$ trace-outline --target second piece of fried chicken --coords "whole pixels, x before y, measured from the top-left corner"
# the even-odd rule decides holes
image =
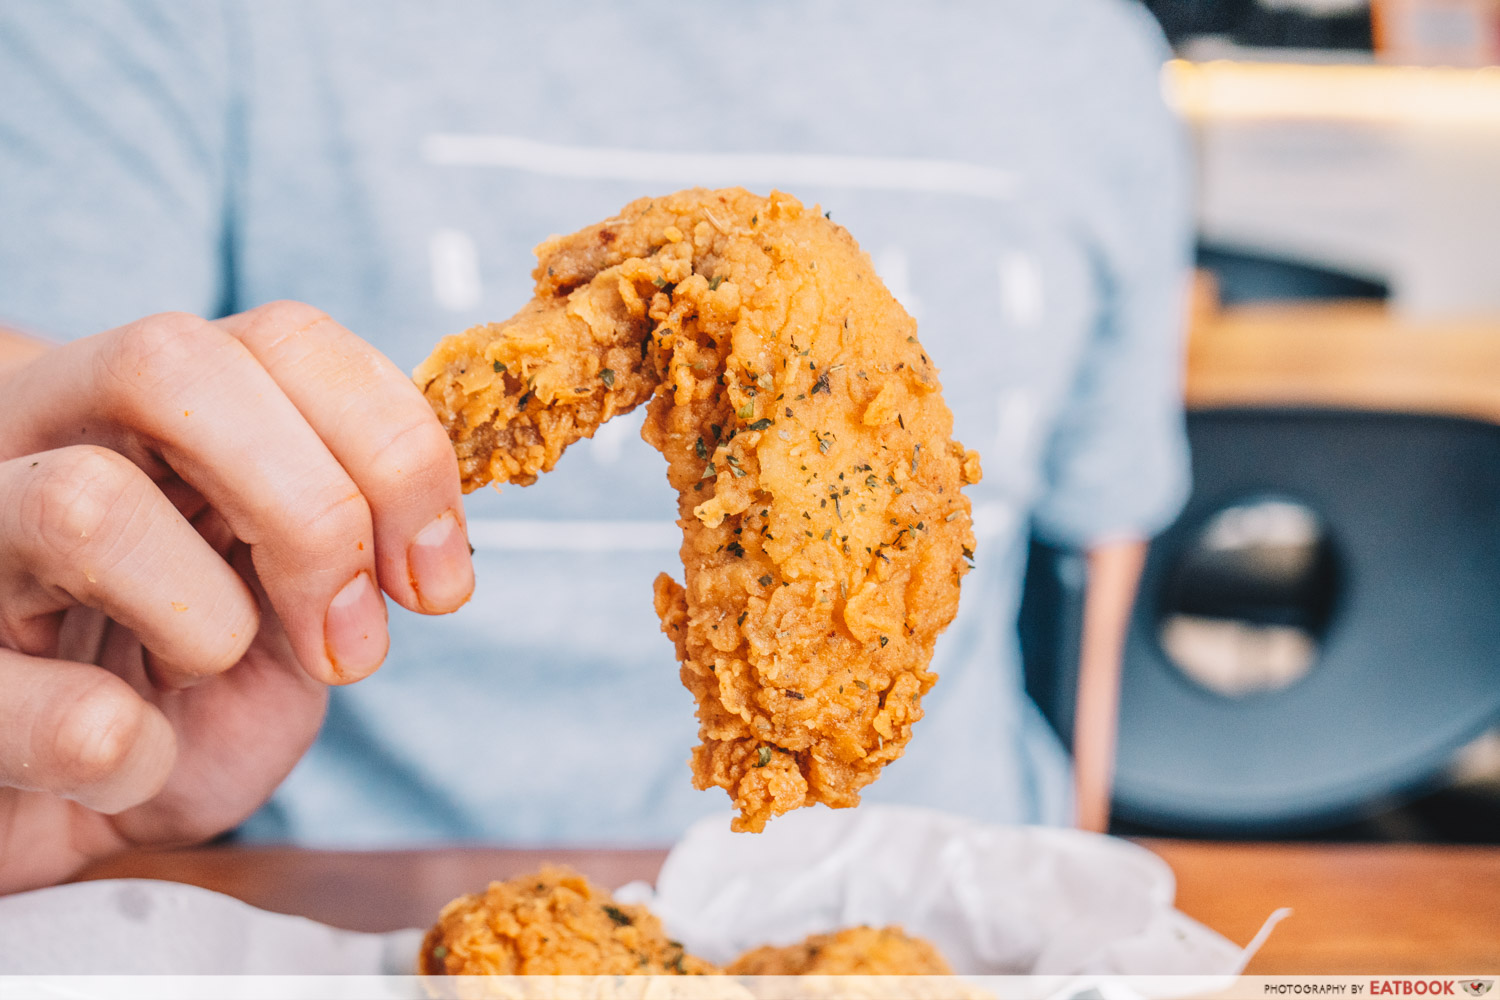
[[[536,874],[492,884],[482,893],[460,897],[447,904],[423,941],[418,968],[423,975],[471,976],[482,975],[697,975],[718,973],[716,967],[685,953],[681,944],[667,938],[658,919],[643,907],[616,903],[610,895],[569,869],[549,866]]]
[[[952,970],[934,945],[924,939],[910,936],[897,926],[878,928],[863,925],[811,936],[796,944],[785,946],[762,946],[741,956],[725,969],[728,974],[742,976],[865,975],[927,976],[952,976]]]
[[[413,376],[451,434],[466,490],[494,481],[526,484],[555,465],[564,449],[608,418],[651,400],[642,436],[667,457],[669,483],[678,490],[685,584],[659,576],[654,604],[698,704],[701,745],[691,755],[695,785],[726,788],[740,813],[734,829],[759,831],[770,816],[813,802],[850,807],[885,764],[901,756],[935,676],[928,669],[935,639],[956,614],[960,584],[974,545],[969,504],[959,488],[980,478],[978,456],[951,439],[952,419],[913,321],[880,282],[868,257],[846,231],[782,193],[765,198],[732,188],[632,202],[616,217],[539,247],[535,298],[514,318],[447,338]]]

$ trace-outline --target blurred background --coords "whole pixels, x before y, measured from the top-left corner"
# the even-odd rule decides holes
[[[1147,0],[1177,53],[1163,71],[1163,92],[1190,127],[1197,168],[1197,254],[1187,378],[1196,488],[1182,518],[1152,546],[1127,650],[1116,783],[1115,832],[1500,843],[1500,369],[1500,0]],[[1037,552],[1028,593],[1076,610],[1081,569],[1066,553]],[[1062,732],[1068,731],[1070,706],[1056,683],[1032,691]],[[1029,618],[1028,659],[1035,657],[1044,616]]]

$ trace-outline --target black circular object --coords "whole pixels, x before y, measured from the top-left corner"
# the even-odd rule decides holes
[[[1225,410],[1193,412],[1188,421],[1195,488],[1179,520],[1151,545],[1125,655],[1115,793],[1121,817],[1160,827],[1208,833],[1234,831],[1285,832],[1333,823],[1433,777],[1460,747],[1500,718],[1500,427],[1447,417],[1326,411]],[[1167,657],[1159,641],[1159,627],[1174,568],[1217,512],[1265,495],[1293,498],[1318,516],[1337,555],[1337,597],[1322,625],[1317,659],[1304,677],[1284,688],[1231,698],[1195,683]]]

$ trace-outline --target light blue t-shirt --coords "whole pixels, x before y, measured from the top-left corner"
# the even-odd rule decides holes
[[[846,225],[920,324],[922,342],[940,368],[958,439],[982,452],[986,478],[971,490],[980,542],[957,619],[937,645],[935,686],[905,758],[887,768],[867,799],[927,804],[997,821],[1069,821],[1066,755],[1022,693],[1014,626],[1028,530],[1069,545],[1151,533],[1172,518],[1186,489],[1179,403],[1179,314],[1188,239],[1184,145],[1158,93],[1163,46],[1146,12],[1126,0],[974,0],[970,2],[443,2],[12,0],[0,9],[0,324],[73,338],[170,308],[215,315],[286,297],[317,305],[410,370],[442,335],[509,316],[529,297],[534,245],[607,216],[632,199],[695,185],[785,189]],[[245,833],[317,844],[369,846],[457,839],[555,843],[664,843],[727,798],[692,790],[686,760],[697,735],[692,703],[652,610],[651,579],[663,568],[679,576],[674,500],[661,458],[638,438],[640,413],[611,422],[534,486],[468,498],[478,584],[472,603],[452,617],[427,620],[393,608],[391,656],[376,677],[334,692],[323,736]]]

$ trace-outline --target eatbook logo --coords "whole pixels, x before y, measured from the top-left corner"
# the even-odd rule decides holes
[[[1466,994],[1475,997],[1483,996],[1489,993],[1494,983],[1494,980],[1469,980],[1461,983],[1462,988]]]

